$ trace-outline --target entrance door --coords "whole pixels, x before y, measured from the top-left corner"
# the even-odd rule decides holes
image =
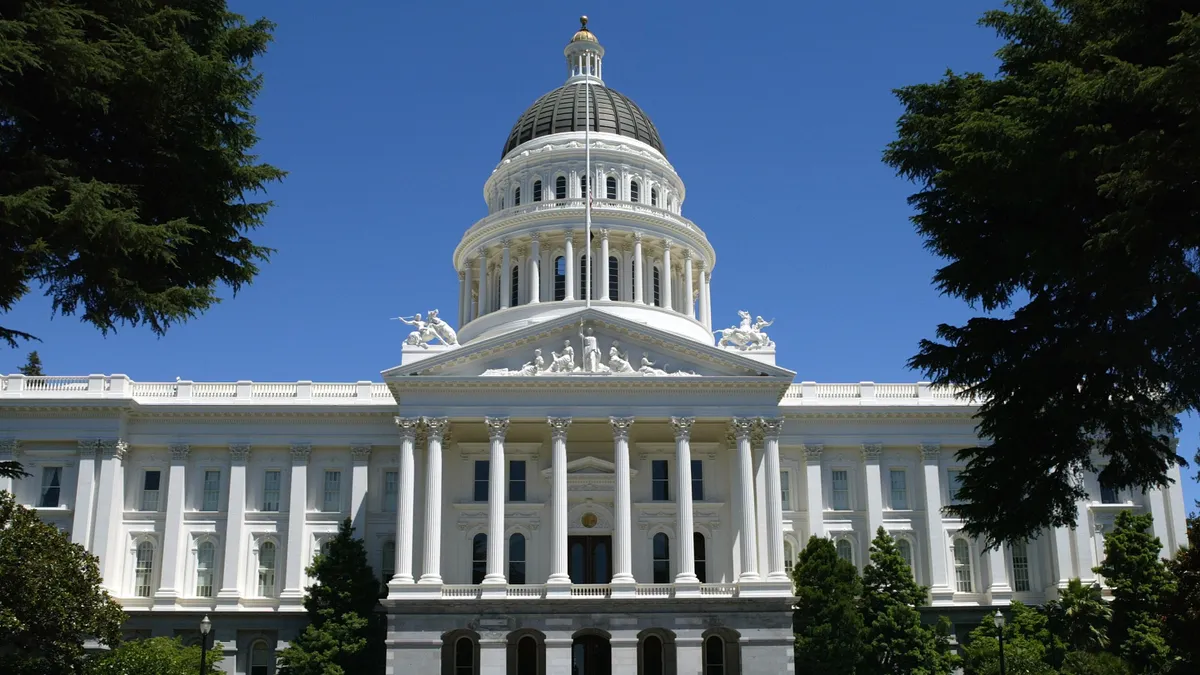
[[[575,639],[572,648],[572,675],[611,675],[611,652],[610,643],[604,638],[593,635],[586,635]]]
[[[570,536],[568,540],[569,560],[569,576],[573,584],[606,584],[611,582],[611,536]]]

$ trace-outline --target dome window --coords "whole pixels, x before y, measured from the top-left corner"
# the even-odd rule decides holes
[[[514,189],[514,195],[513,200],[514,206],[520,206],[521,202],[521,190],[519,186]]]
[[[567,184],[565,176],[557,176],[555,183],[555,199],[565,199],[567,195]]]
[[[612,200],[617,199],[617,183],[616,178],[611,176],[606,179],[606,198]]]
[[[640,184],[636,181],[632,181],[630,184],[630,201],[635,203],[640,201]]]
[[[609,269],[608,278],[608,299],[614,301],[619,300],[620,270],[620,262],[618,258],[614,256],[610,256],[608,262]]]
[[[565,299],[566,280],[565,267],[565,258],[559,255],[554,262],[554,300],[560,301]]]
[[[661,277],[660,270],[657,266],[653,268],[652,283],[653,306],[662,307],[661,298]]]
[[[651,199],[651,205],[655,207],[659,206],[659,194],[657,188],[652,188],[650,193]]]
[[[542,183],[540,180],[536,180],[533,184],[532,193],[534,203],[542,201]]]
[[[511,272],[510,306],[515,307],[519,305],[520,271],[520,265],[513,265]]]
[[[578,266],[579,274],[579,281],[578,298],[587,298],[588,280],[589,273],[588,266],[588,257],[586,253],[580,257]]]
[[[590,194],[588,188],[588,180],[587,176],[582,176],[580,179],[580,194],[581,198],[586,197]]]

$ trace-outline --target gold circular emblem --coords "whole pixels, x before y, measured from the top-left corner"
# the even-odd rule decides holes
[[[581,524],[586,528],[591,528],[595,527],[598,521],[598,517],[593,513],[588,512],[584,514],[581,518]]]

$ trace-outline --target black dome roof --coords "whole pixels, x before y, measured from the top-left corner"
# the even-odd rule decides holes
[[[586,123],[586,95],[584,83],[580,82],[560,87],[542,96],[524,112],[513,127],[505,144],[502,157],[519,145],[535,138],[557,133],[583,130]],[[656,128],[645,113],[629,98],[611,89],[592,83],[591,88],[592,121],[591,130],[622,135],[647,143],[665,155],[665,151]]]

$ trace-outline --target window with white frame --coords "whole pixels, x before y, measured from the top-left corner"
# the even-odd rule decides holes
[[[640,185],[638,181],[635,180],[630,182],[630,202],[640,202]]]
[[[146,470],[143,475],[143,484],[141,498],[141,511],[158,511],[160,502],[161,472],[158,470]]]
[[[382,511],[393,513],[397,511],[398,507],[398,471],[385,471],[383,478],[384,488]]]
[[[657,188],[651,188],[651,205],[655,207],[659,206],[659,194]]]
[[[831,506],[833,510],[850,510],[850,492],[848,471],[835,469],[831,471]]]
[[[952,547],[956,580],[956,588],[958,592],[967,593],[973,592],[972,568],[970,547],[967,541],[961,538],[955,538]]]
[[[520,206],[521,202],[521,188],[518,186],[514,188],[513,196],[514,194],[513,200],[514,206]]]
[[[277,550],[274,542],[268,540],[261,543],[259,548],[258,565],[258,597],[270,598],[275,596],[276,576],[276,556]]]
[[[961,469],[949,469],[947,472],[947,482],[948,498],[949,504],[955,505],[963,503],[959,495],[962,486],[961,481]]]
[[[785,469],[780,471],[781,498],[782,508],[783,511],[789,511],[793,510],[791,496],[790,471]]]
[[[567,181],[566,177],[561,175],[556,177],[555,182],[555,188],[554,199],[567,199]]]
[[[509,584],[522,585],[526,583],[526,540],[524,535],[520,533],[513,533],[509,539],[509,566],[507,579]]]
[[[508,499],[512,502],[522,502],[526,501],[526,460],[510,460],[509,465],[509,494]]]
[[[220,478],[221,472],[218,470],[205,470],[204,475],[201,511],[219,511],[220,484]]]
[[[1100,484],[1100,502],[1104,504],[1117,504],[1122,502],[1119,490],[1101,479]]]
[[[908,567],[912,570],[914,569],[913,562],[913,551],[911,543],[906,538],[900,538],[896,540],[897,551]]]
[[[785,540],[784,545],[784,562],[785,570],[790,578],[795,562],[795,548],[791,541]]]
[[[265,512],[278,512],[280,509],[281,473],[279,470],[267,470],[264,475],[264,488],[262,498],[262,505],[261,510]]]
[[[704,501],[704,495],[703,460],[693,459],[691,462],[691,475],[692,499],[695,501]]]
[[[341,472],[337,470],[326,470],[324,473],[324,480],[323,501],[322,510],[326,512],[339,512],[341,508]]]
[[[652,582],[658,584],[670,583],[670,545],[668,535],[660,531],[652,537]]]
[[[138,597],[151,597],[153,578],[155,546],[150,540],[144,540],[137,544],[135,554],[134,595]]]
[[[195,596],[200,597],[213,597],[214,576],[216,549],[215,545],[212,541],[204,540],[199,543],[196,550],[196,575]]]
[[[1028,548],[1026,542],[1020,541],[1012,544],[1010,549],[1012,558],[1013,588],[1014,592],[1026,592],[1030,590],[1030,569],[1028,552]]]
[[[251,649],[250,656],[250,664],[249,675],[270,675],[272,665],[274,660],[274,656],[266,642],[261,640],[254,643]]]
[[[533,184],[532,191],[532,197],[534,202],[538,202],[542,201],[543,197],[543,188],[541,180],[535,180]]]
[[[669,465],[667,460],[651,460],[652,501],[670,501],[669,478]]]
[[[38,502],[38,506],[42,508],[54,508],[59,506],[61,489],[62,467],[42,467],[42,473],[41,488]]]
[[[889,476],[890,480],[891,508],[894,510],[908,510],[907,472],[903,469],[891,469]]]
[[[473,493],[474,501],[479,502],[484,502],[488,501],[489,491],[490,460],[476,460],[474,463],[474,488]]]
[[[853,563],[854,562],[853,553],[853,547],[851,543],[848,539],[843,538],[836,541],[835,547],[837,555],[840,559]]]

